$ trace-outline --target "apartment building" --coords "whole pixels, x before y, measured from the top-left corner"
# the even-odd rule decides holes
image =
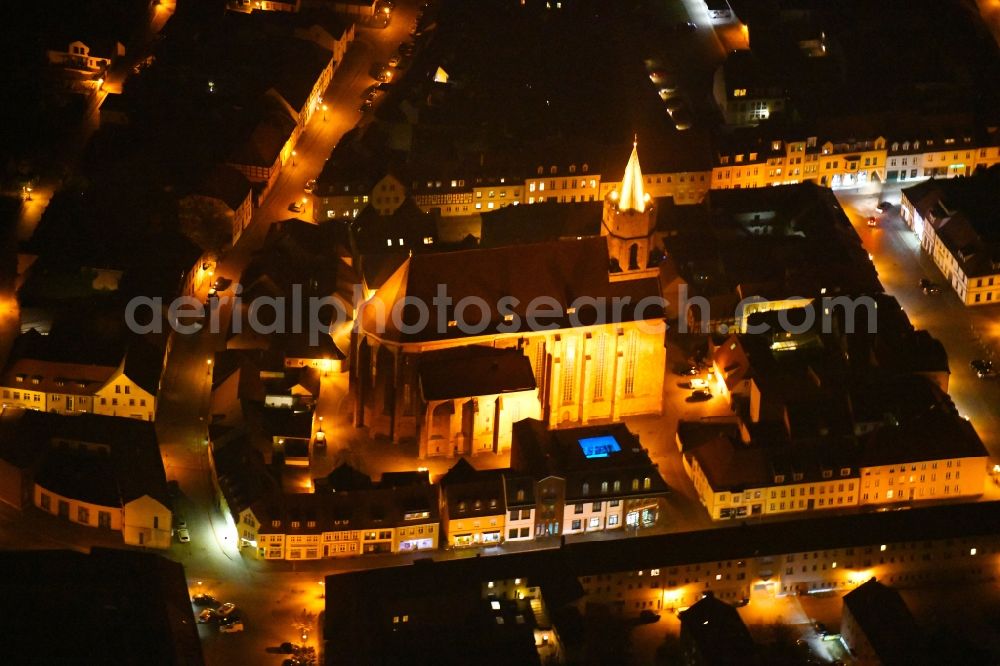
[[[924,252],[930,256],[948,283],[966,306],[988,305],[1000,300],[1000,261],[994,212],[997,204],[997,187],[1000,182],[1000,167],[995,163],[988,168],[976,170],[970,177],[954,180],[937,177],[904,189],[901,198],[901,215],[917,236]]]

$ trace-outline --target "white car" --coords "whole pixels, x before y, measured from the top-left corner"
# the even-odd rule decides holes
[[[188,543],[191,541],[189,531],[185,528],[181,528],[177,530],[178,540],[182,543]]]

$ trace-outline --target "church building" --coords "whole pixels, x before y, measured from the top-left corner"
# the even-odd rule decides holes
[[[355,324],[350,382],[355,404],[355,425],[396,441],[417,440],[421,457],[500,452],[510,447],[512,424],[526,418],[537,419],[553,428],[619,421],[624,416],[661,414],[665,368],[665,321],[655,258],[663,255],[654,238],[656,219],[653,202],[645,190],[635,145],[620,188],[608,194],[603,207],[601,236],[494,248],[410,256],[359,309]]]

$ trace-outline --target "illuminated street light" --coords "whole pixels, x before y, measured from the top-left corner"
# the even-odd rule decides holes
[[[297,153],[294,149],[291,154],[292,158],[292,162],[293,166],[296,166],[296,159]]]
[[[328,108],[327,104],[323,104],[322,107],[323,113],[323,117],[324,123],[327,119],[327,108]]]

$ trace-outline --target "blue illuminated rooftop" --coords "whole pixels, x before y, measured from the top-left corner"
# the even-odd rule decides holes
[[[585,457],[589,459],[598,458],[607,458],[610,454],[622,451],[615,437],[611,435],[603,435],[594,437],[580,438],[578,442]]]

